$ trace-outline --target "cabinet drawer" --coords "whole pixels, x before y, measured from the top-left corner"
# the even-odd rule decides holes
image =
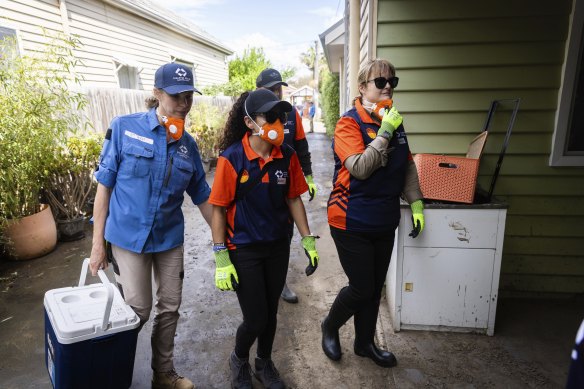
[[[411,210],[402,210],[402,222],[405,232],[403,245],[411,247],[439,247],[462,248],[496,248],[500,209],[489,210],[479,209],[428,209],[424,210],[425,222],[425,229],[415,240],[407,235],[412,229]]]

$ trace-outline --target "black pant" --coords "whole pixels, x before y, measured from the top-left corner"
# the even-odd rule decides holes
[[[365,344],[373,342],[382,289],[385,281],[393,247],[395,230],[370,233],[350,232],[331,227],[331,234],[336,246],[341,264],[349,280],[349,285],[340,290],[328,316],[334,319],[334,326],[341,326],[354,314],[356,341]]]
[[[239,286],[236,292],[243,315],[243,322],[237,329],[235,351],[237,356],[241,358],[248,358],[250,349],[257,337],[258,340],[257,355],[261,358],[270,358],[277,325],[277,313],[279,298],[285,283],[289,259],[290,245],[287,237],[274,242],[258,244],[236,249],[230,252],[230,258],[236,269],[239,280]]]

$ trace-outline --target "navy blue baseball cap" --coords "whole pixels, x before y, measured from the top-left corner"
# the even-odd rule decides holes
[[[267,89],[257,89],[257,90],[250,92],[244,103],[244,109],[247,115],[250,115],[254,113],[265,113],[273,110],[280,112],[290,112],[293,108],[289,102],[280,100],[274,93]]]
[[[256,87],[258,88],[262,87],[265,88],[270,88],[274,86],[279,84],[281,85],[288,86],[288,83],[283,82],[281,74],[277,70],[270,68],[266,68],[268,69],[263,70],[256,79]]]
[[[168,94],[175,95],[184,92],[191,91],[203,94],[194,87],[194,78],[191,69],[187,66],[176,63],[168,63],[158,68],[155,74],[155,80],[154,85],[156,88],[164,90]]]

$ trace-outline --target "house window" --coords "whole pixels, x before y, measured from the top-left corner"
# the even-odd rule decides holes
[[[15,29],[3,26],[0,26],[0,41],[1,41],[7,38],[12,38],[16,40],[16,54],[20,54],[21,50],[20,46],[20,42],[18,39],[17,30]],[[4,57],[5,53],[1,52],[0,53],[0,58]]]
[[[137,89],[138,84],[137,79],[138,81],[138,68],[127,65],[120,65],[117,69],[117,74],[119,87],[125,89]]]
[[[574,10],[567,47],[566,61],[564,67],[563,82],[560,90],[559,103],[556,118],[556,126],[552,143],[552,150],[549,163],[550,166],[584,166],[584,28],[584,1],[575,1]]]

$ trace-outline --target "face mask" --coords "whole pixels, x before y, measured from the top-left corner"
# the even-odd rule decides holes
[[[157,114],[161,119],[166,129],[167,137],[167,142],[171,138],[177,141],[182,137],[184,129],[184,120],[179,118],[163,116],[159,115],[157,110]]]
[[[393,104],[392,99],[388,99],[382,100],[376,103],[372,103],[364,99],[363,98],[362,106],[366,109],[377,116],[378,118],[382,119],[385,113],[389,112]]]
[[[259,129],[259,133],[252,133],[252,135],[257,135],[262,139],[276,146],[281,146],[283,142],[284,138],[284,126],[282,122],[278,119],[272,123],[266,123],[261,127],[250,117],[252,121]]]
[[[271,123],[267,122],[261,127],[256,123],[248,112],[247,109],[246,103],[244,103],[244,109],[246,114],[250,119],[259,129],[259,133],[252,133],[252,135],[260,136],[260,138],[278,147],[282,145],[284,138],[284,125],[282,120],[286,120],[284,113],[282,117],[275,116],[277,113],[268,112],[264,114],[267,121],[274,121]]]

